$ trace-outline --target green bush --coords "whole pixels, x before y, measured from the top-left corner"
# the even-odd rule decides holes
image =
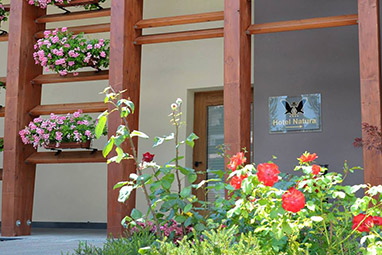
[[[184,239],[175,245],[173,242],[166,242],[166,240],[160,242],[159,248],[153,246],[151,250],[145,249],[140,251],[141,254],[160,255],[223,255],[244,254],[248,255],[252,254],[261,255],[277,255],[272,251],[261,251],[257,238],[254,233],[238,234],[238,230],[237,226],[232,228],[204,231],[201,238],[197,238],[195,233],[195,238],[191,240]],[[281,255],[284,253],[276,253]]]
[[[156,241],[156,237],[148,231],[140,231],[142,232],[132,234],[131,238],[109,239],[107,240],[103,247],[98,247],[91,245],[86,242],[80,242],[78,248],[70,255],[128,255],[132,255],[139,254],[138,252],[140,248],[148,247],[152,245]]]

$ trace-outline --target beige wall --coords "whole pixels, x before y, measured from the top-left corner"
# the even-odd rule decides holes
[[[183,98],[185,107],[185,117],[188,121],[187,131],[192,131],[193,107],[192,91],[208,88],[215,89],[223,85],[223,39],[211,39],[196,41],[143,46],[141,99],[140,130],[152,136],[167,134],[171,132],[168,122],[169,105],[178,97]],[[61,165],[38,165],[37,170],[33,221],[72,222],[106,222],[106,164],[63,164]],[[90,82],[86,83],[78,83],[43,85],[43,104],[100,101],[103,97],[97,94],[107,86],[107,82]],[[218,0],[145,0],[144,18],[169,16],[223,10],[223,0]],[[140,154],[149,151],[156,154],[156,160],[162,164],[173,156],[172,146],[166,146],[151,150],[152,140],[141,142],[139,149]],[[6,76],[6,61],[7,43],[0,43],[0,76]],[[180,26],[176,29],[191,29],[199,27],[210,27],[217,24],[222,25],[220,21],[203,26],[197,25]],[[74,26],[87,23],[82,21],[57,24],[57,26]],[[174,28],[152,29],[153,32],[175,31]],[[186,160],[189,165],[192,159],[191,150],[187,150]],[[138,208],[145,208],[139,194],[137,202]],[[101,149],[105,139],[94,144]],[[0,135],[3,134],[3,120],[0,120]],[[110,18],[97,19],[99,23],[107,22]],[[4,95],[0,95],[0,103],[4,103]],[[54,7],[49,12],[57,11]],[[181,135],[186,136],[185,129]],[[105,34],[105,38],[110,36]]]

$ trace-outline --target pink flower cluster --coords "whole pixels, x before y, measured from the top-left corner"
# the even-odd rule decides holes
[[[43,9],[47,8],[47,5],[58,3],[61,4],[67,4],[71,2],[71,0],[27,0],[30,5],[34,5]]]
[[[81,115],[83,110],[79,110],[73,114],[69,114],[62,116],[56,115],[52,113],[48,119],[44,119],[40,117],[36,118],[28,124],[29,125],[19,132],[19,134],[24,144],[32,144],[34,148],[35,148],[49,144],[56,144],[57,148],[62,142],[85,142],[94,138],[95,123],[89,115]]]
[[[4,6],[1,1],[1,0],[0,1],[0,25],[2,21],[3,22],[7,21],[7,17],[9,13],[5,10]]]
[[[77,69],[89,66],[99,70],[102,68],[107,68],[109,64],[109,40],[100,39],[96,39],[88,41],[83,37],[83,34],[75,35],[68,31],[66,27],[65,27],[60,30],[56,29],[52,31],[44,31],[44,38],[38,40],[34,47],[35,51],[33,55],[36,64],[38,64],[45,68],[46,71],[51,70],[56,72],[63,76],[66,75],[72,71],[74,76],[78,75]]]
[[[48,5],[61,4],[68,4],[73,0],[27,0],[30,5],[34,5],[43,9],[46,9]],[[93,3],[95,4],[85,4],[84,6],[86,10],[87,9],[97,9],[97,4]],[[102,3],[106,1],[107,0],[99,0],[99,1],[95,3]],[[78,5],[83,5],[83,4],[79,3]]]
[[[168,237],[173,236],[173,242],[177,243],[175,242],[182,240],[184,236],[183,230],[181,225],[176,222],[176,221],[172,219],[167,223],[166,223],[161,226],[160,225],[160,230],[164,236]],[[157,232],[157,228],[155,224],[153,222],[149,221],[145,223],[139,222],[137,222],[138,227],[133,227],[130,231],[132,232],[130,233],[138,232],[143,229],[149,229],[150,232],[155,233]],[[186,235],[191,232],[192,232],[193,228],[189,226],[185,228]]]

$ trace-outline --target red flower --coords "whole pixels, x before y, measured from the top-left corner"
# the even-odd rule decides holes
[[[316,153],[311,154],[307,152],[306,152],[299,158],[298,159],[299,161],[303,163],[307,163],[312,162],[319,157],[316,154]]]
[[[293,212],[294,213],[298,212],[305,207],[305,198],[303,193],[298,190],[294,189],[295,188],[290,188],[289,190],[282,195],[282,207],[287,211]]]
[[[235,155],[231,157],[230,162],[227,167],[233,171],[234,171],[238,168],[237,167],[245,163],[246,162],[246,158],[244,157],[244,153],[242,152],[240,152]]]
[[[241,189],[241,185],[243,180],[248,177],[247,174],[245,175],[241,175],[240,177],[236,175],[232,177],[231,182],[230,181],[231,186],[235,188],[235,190],[240,189]]]
[[[278,174],[280,173],[279,169],[277,165],[273,163],[261,163],[263,164],[259,164],[257,168],[257,173],[258,179],[259,181],[264,183],[265,186],[269,186],[272,187],[277,181],[278,183]]]
[[[312,167],[312,171],[313,175],[318,175],[321,171],[321,167],[317,165],[313,165]]]
[[[155,154],[151,154],[148,152],[144,153],[143,156],[142,161],[147,162],[151,162],[154,158]]]
[[[374,224],[378,226],[382,226],[382,217],[376,216],[375,215],[372,219]]]
[[[370,227],[373,227],[374,223],[373,218],[372,216],[368,216],[365,220],[363,219],[367,216],[364,214],[359,214],[353,218],[353,224],[352,228],[353,230],[355,229],[360,232],[368,232],[370,231]],[[358,224],[362,223],[361,224],[361,225]]]

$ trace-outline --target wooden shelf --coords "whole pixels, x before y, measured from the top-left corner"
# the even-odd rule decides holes
[[[158,43],[172,42],[203,39],[208,39],[222,37],[224,36],[224,28],[216,28],[214,29],[210,29],[198,30],[179,32],[168,33],[148,35],[141,36],[135,39],[134,43],[138,45]]]
[[[65,76],[62,76],[58,74],[50,74],[40,75],[35,78],[32,80],[32,84],[48,84],[57,83],[76,82],[91,81],[104,80],[108,80],[109,78],[109,73],[108,69],[103,71],[97,72],[93,71],[81,72],[80,71],[78,76],[73,76],[73,74],[69,74]]]
[[[347,15],[317,18],[298,20],[287,21],[266,23],[262,24],[254,24],[249,27],[247,31],[248,34],[260,34],[291,31],[322,28],[335,27],[354,25],[358,25],[358,17],[357,13],[352,15]]]
[[[37,18],[35,22],[39,24],[42,24],[52,22],[59,22],[75,20],[86,19],[103,17],[107,17],[111,15],[111,10],[112,9],[108,8],[106,9],[90,11],[83,11],[68,13],[57,14],[47,15]]]
[[[64,151],[55,156],[56,152],[34,152],[31,156],[27,158],[25,162],[28,164],[51,164],[72,163],[106,163],[107,159],[102,156],[102,151],[98,151],[92,154],[91,151]]]
[[[140,29],[158,27],[178,25],[185,24],[200,23],[207,22],[224,20],[224,14],[223,10],[218,12],[213,12],[197,14],[186,15],[169,17],[158,18],[148,19],[142,20],[136,23],[135,27],[136,29]]]
[[[4,42],[8,41],[8,34],[0,36],[0,42]]]
[[[83,33],[87,34],[98,33],[106,32],[110,32],[110,23],[103,23],[105,24],[86,25],[84,26],[68,27],[68,31],[72,32],[75,34]],[[40,31],[35,34],[35,38],[39,39],[44,37],[44,31]],[[49,30],[54,30],[52,29],[46,29]]]
[[[59,104],[43,105],[37,106],[30,111],[29,114],[33,116],[48,115],[52,113],[58,114],[62,114],[73,113],[80,109],[85,113],[98,113],[107,110],[108,106],[108,105],[103,102],[89,102],[87,103],[79,103],[63,104]]]

